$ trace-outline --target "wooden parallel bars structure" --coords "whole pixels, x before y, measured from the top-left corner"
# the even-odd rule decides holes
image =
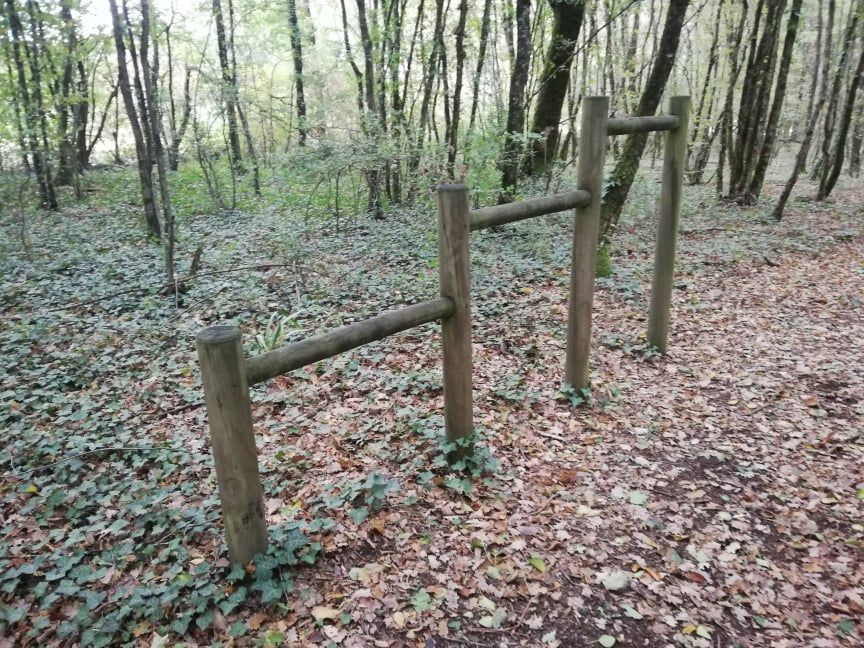
[[[437,190],[439,246],[438,250],[440,297],[394,310],[245,359],[239,326],[211,326],[199,332],[196,339],[229,556],[232,561],[246,563],[266,549],[268,540],[248,387],[402,331],[441,320],[446,438],[452,442],[471,436],[473,419],[470,280],[470,232],[563,211],[575,210],[569,297],[565,383],[580,390],[589,387],[591,328],[597,245],[607,136],[652,131],[666,131],[666,136],[652,294],[647,338],[651,345],[666,351],[689,111],[690,97],[673,97],[670,102],[670,115],[608,119],[608,97],[587,97],[583,103],[576,191],[470,211],[467,186],[460,184],[442,184]]]

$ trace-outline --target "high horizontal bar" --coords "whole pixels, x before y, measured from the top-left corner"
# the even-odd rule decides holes
[[[582,190],[575,190],[569,192],[544,196],[517,202],[478,209],[470,212],[470,228],[472,232],[494,226],[502,225],[544,215],[563,211],[587,205],[591,202],[591,196],[589,192]]]
[[[608,119],[607,132],[608,136],[620,135],[644,132],[664,131],[673,130],[677,128],[679,124],[679,120],[678,116],[672,115],[662,115],[658,116],[614,118]]]
[[[247,379],[248,385],[254,385],[275,377],[366,344],[412,328],[450,316],[454,310],[454,303],[448,298],[438,298],[387,312],[363,321],[350,324],[246,359]]]

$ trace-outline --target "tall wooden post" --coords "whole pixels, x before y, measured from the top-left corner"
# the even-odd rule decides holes
[[[666,133],[655,257],[652,291],[647,332],[647,343],[666,353],[671,302],[674,280],[674,270],[677,234],[679,225],[684,166],[686,158],[688,124],[690,109],[690,96],[677,96],[670,99],[669,112],[679,118],[678,127]]]
[[[589,364],[595,271],[603,186],[603,172],[607,137],[608,97],[586,97],[583,101],[577,179],[578,188],[590,192],[592,200],[588,206],[576,208],[572,250],[566,357],[565,382],[574,388],[583,389],[589,386],[590,368]]]
[[[437,187],[438,218],[440,296],[451,299],[454,305],[454,313],[443,321],[442,326],[445,427],[447,440],[452,442],[470,435],[473,429],[471,318],[470,311],[470,276],[469,253],[470,241],[468,188],[462,184],[442,184]]]
[[[199,332],[196,341],[205,394],[206,405],[229,556],[233,562],[247,563],[257,554],[265,551],[268,542],[251,409],[240,329],[233,326],[213,326]]]

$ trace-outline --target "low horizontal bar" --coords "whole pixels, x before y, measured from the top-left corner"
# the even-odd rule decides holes
[[[517,202],[478,209],[470,212],[470,228],[472,232],[494,226],[502,225],[544,215],[563,211],[587,205],[591,202],[591,194],[581,189],[569,192],[544,196]]]
[[[610,118],[607,123],[607,134],[611,136],[644,132],[665,131],[677,129],[679,122],[679,118],[674,115],[661,115],[659,116],[633,117],[617,118]]]
[[[275,377],[366,344],[412,328],[450,316],[454,310],[453,302],[448,298],[438,298],[387,312],[363,321],[351,324],[246,359],[247,379],[248,385],[254,385]]]

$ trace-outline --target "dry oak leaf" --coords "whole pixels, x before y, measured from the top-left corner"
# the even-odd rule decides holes
[[[335,608],[324,606],[314,606],[311,612],[314,619],[319,622],[326,620],[335,620],[340,616],[340,611]]]

